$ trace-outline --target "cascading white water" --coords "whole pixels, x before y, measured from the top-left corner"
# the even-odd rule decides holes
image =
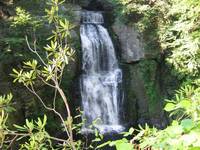
[[[121,69],[119,69],[117,60],[115,54],[115,50],[112,42],[107,30],[102,26],[104,22],[103,16],[101,12],[85,11],[82,14],[82,23],[80,29],[81,38],[82,46],[82,67],[83,73],[81,79],[81,93],[83,109],[83,118],[86,120],[83,128],[83,132],[88,130],[93,121],[98,120],[95,125],[101,133],[116,131],[120,131],[124,128],[120,125],[119,118],[119,114],[120,94],[118,86],[122,81],[122,73]]]

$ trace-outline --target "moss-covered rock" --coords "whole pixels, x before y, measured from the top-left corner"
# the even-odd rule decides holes
[[[161,95],[159,86],[158,69],[158,64],[153,60],[144,60],[137,63],[131,64],[125,64],[123,65],[124,75],[124,79],[125,101],[125,112],[127,113],[126,117],[127,116],[126,120],[131,123],[134,124],[143,124],[148,123],[155,126],[160,127],[158,128],[163,128],[167,123],[163,110],[162,111],[163,105],[163,98]]]

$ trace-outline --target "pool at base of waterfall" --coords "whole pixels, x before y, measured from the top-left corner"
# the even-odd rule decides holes
[[[95,129],[97,129],[99,133],[103,134],[110,133],[119,133],[125,130],[125,127],[124,127],[120,125],[95,125],[91,128],[83,128],[81,129],[81,133],[84,134],[94,133],[95,131]]]

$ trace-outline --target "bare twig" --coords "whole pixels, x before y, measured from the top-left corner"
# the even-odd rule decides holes
[[[44,80],[41,76],[37,76],[42,80],[43,83],[53,88],[55,88],[55,85],[53,85]]]
[[[55,80],[53,80],[59,93],[62,98],[66,108],[68,117],[68,119],[67,117],[68,121],[69,135],[70,133],[69,139],[70,137],[71,144],[73,148],[74,149],[75,149],[73,141],[72,125],[72,118],[71,113],[67,99],[62,89],[60,88],[59,84],[60,83]]]
[[[57,93],[57,89],[55,89],[53,101],[53,108],[56,109],[56,103]]]
[[[25,36],[26,42],[28,47],[31,52],[35,53],[43,64],[43,65],[47,66],[47,65],[37,51],[36,46],[36,39],[34,42],[34,49],[32,49],[29,43],[27,36]]]
[[[40,101],[45,109],[52,111],[54,109],[50,107],[49,107],[44,103],[42,99],[35,91],[32,85],[31,84],[31,88],[27,86],[26,87],[29,91],[30,92],[36,96]]]
[[[10,143],[7,148],[7,149],[11,148],[14,142],[17,138],[19,135],[15,135],[13,139],[8,143]]]
[[[26,87],[27,89],[39,99],[42,104],[44,108],[50,111],[53,111],[60,119],[63,125],[68,136],[70,137],[70,134],[67,127],[66,128],[65,122],[61,114],[58,112],[53,108],[47,106],[44,102],[42,98],[38,95],[33,86],[32,85],[30,89],[27,85]]]
[[[14,135],[14,138],[10,140],[6,141],[3,142],[6,143],[10,143],[8,147],[9,149],[11,147],[13,143],[19,136],[24,137],[31,136],[31,134],[29,133],[20,133],[13,131],[8,130],[8,131],[7,135]],[[49,136],[48,138],[53,140],[56,141],[61,142],[65,142],[69,144],[69,142],[70,141],[66,140],[60,138]]]

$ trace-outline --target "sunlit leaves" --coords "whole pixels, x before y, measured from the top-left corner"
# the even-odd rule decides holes
[[[33,61],[24,62],[24,68],[28,68],[34,70],[36,70],[38,66],[38,62],[35,60],[31,60]]]
[[[164,109],[167,111],[171,111],[175,109],[176,105],[172,103],[167,103]]]
[[[11,101],[13,97],[13,95],[11,93],[6,95],[0,96],[0,106],[2,109],[2,107],[7,105],[10,104]]]
[[[110,146],[115,145],[117,150],[125,150],[123,149],[129,150],[133,150],[133,144],[129,143],[130,142],[126,139],[121,139],[123,140],[118,140],[114,142],[110,143]]]
[[[48,28],[49,26],[52,30],[52,35],[47,39],[47,43],[45,47],[41,48],[38,44],[37,37],[37,30],[33,30],[34,38],[32,43],[28,40],[27,35],[25,39],[27,44],[28,49],[36,55],[37,59],[25,61],[21,63],[20,68],[12,70],[11,76],[14,77],[14,81],[22,84],[33,94],[39,99],[41,103],[46,109],[55,113],[60,119],[69,139],[62,139],[50,137],[46,131],[45,126],[47,122],[46,114],[43,119],[38,118],[36,121],[25,119],[25,125],[20,126],[18,125],[13,125],[16,129],[15,131],[11,131],[6,128],[6,123],[8,115],[6,111],[8,107],[3,105],[5,100],[8,99],[6,105],[12,97],[8,95],[9,96],[0,98],[0,114],[3,116],[0,116],[0,139],[3,144],[6,133],[5,135],[4,131],[14,136],[14,140],[10,140],[12,145],[12,141],[19,140],[24,139],[25,143],[21,145],[21,149],[26,150],[47,150],[54,149],[52,146],[51,140],[59,141],[61,144],[63,149],[74,147],[72,148],[78,147],[82,144],[81,141],[74,142],[73,138],[72,127],[72,123],[73,119],[70,114],[70,110],[67,99],[63,91],[60,86],[61,82],[61,78],[64,72],[65,67],[69,62],[72,58],[74,51],[71,47],[69,37],[70,39],[70,30],[74,27],[69,22],[59,11],[60,5],[65,2],[62,0],[51,0],[46,3],[48,3],[47,16],[46,16],[49,22]],[[18,7],[17,11],[17,15],[15,16],[13,24],[16,26],[23,27],[27,25],[31,30],[34,21],[30,14],[24,10]],[[48,105],[44,102],[42,97],[37,92],[35,89],[40,85],[44,85],[49,86],[55,90],[55,97],[51,99],[54,107]],[[66,122],[62,115],[56,109],[56,101],[59,93],[65,105],[65,106],[68,111],[68,116]],[[1,102],[3,106],[1,108]],[[81,126],[79,125],[77,128]]]
[[[7,135],[7,130],[6,132],[7,126],[8,113],[14,110],[12,106],[11,105],[11,101],[13,97],[13,96],[11,93],[6,95],[0,96],[0,142],[3,143],[6,135]]]
[[[23,132],[25,136],[24,137],[27,137],[28,135],[29,139],[29,142],[24,142],[26,143],[21,145],[21,149],[28,149],[26,150],[35,149],[51,149],[51,142],[49,134],[45,131],[45,126],[47,122],[47,117],[45,114],[43,119],[38,118],[36,121],[31,120],[30,122],[27,118],[26,120],[26,124],[22,126],[16,125],[14,125],[18,131]],[[23,137],[23,136],[18,139],[24,138]]]
[[[6,132],[5,129],[7,128],[6,124],[8,117],[8,116],[4,110],[1,110],[0,113],[1,111],[0,118],[0,141],[1,143],[4,142],[5,136],[6,136]]]
[[[59,29],[60,33],[63,38],[66,37],[70,36],[70,32],[69,32],[74,26],[71,25],[68,20],[64,19],[64,21],[60,20],[59,21],[59,26],[60,24]]]
[[[147,51],[153,45],[157,42],[161,47],[161,51],[166,51],[167,55],[166,59],[168,63],[173,65],[174,69],[172,73],[180,78],[189,77],[196,77],[199,75],[200,65],[200,28],[199,24],[200,18],[199,16],[200,12],[200,4],[198,0],[172,0],[166,1],[158,0],[154,1],[134,0],[110,0],[114,3],[117,3],[117,7],[121,7],[121,9],[118,13],[122,14],[122,20],[127,17],[136,15],[137,17],[141,15],[138,21],[136,17],[131,17],[125,20],[126,21],[133,24],[137,26],[140,32],[144,33],[144,37],[146,41],[147,47]]]
[[[19,7],[17,7],[16,10],[16,16],[14,18],[14,22],[13,20],[12,26],[23,25],[25,25],[29,24],[29,23],[31,20],[32,19],[30,14],[23,9]]]
[[[50,23],[51,23],[56,20],[59,19],[58,10],[59,12],[59,6],[65,2],[65,0],[51,0],[48,2],[47,3],[50,7],[50,8],[45,10],[47,14],[47,18],[49,22]]]
[[[48,44],[44,47],[44,51],[46,55],[46,58],[42,58],[37,51],[37,50],[32,51],[38,55],[42,63],[43,64],[39,64],[36,60],[25,62],[23,64],[23,69],[19,70],[15,69],[13,69],[13,74],[10,74],[15,78],[14,81],[15,82],[23,83],[26,86],[33,85],[38,77],[44,81],[54,80],[59,80],[62,74],[64,67],[68,64],[70,60],[73,60],[72,56],[73,58],[74,51],[70,46],[67,40],[70,35],[70,31],[73,27],[65,17],[65,19],[61,17],[60,16],[58,12],[59,5],[61,5],[64,1],[55,0],[51,0],[48,4],[51,8],[48,10],[46,10],[47,14],[47,18],[49,19],[49,23],[56,27],[52,30],[52,35],[46,40],[49,40],[49,44]]]
[[[135,132],[134,128],[130,128],[128,132],[123,132],[123,136],[126,137],[132,135],[133,135],[134,130]]]
[[[194,126],[194,122],[190,119],[185,119],[181,121],[181,125],[185,131],[190,131],[193,127],[194,129],[195,124]]]
[[[200,148],[200,144],[199,140],[200,136],[200,101],[200,89],[189,85],[187,85],[178,90],[173,100],[167,100],[167,105],[166,103],[165,110],[170,113],[170,117],[171,116],[177,120],[173,120],[171,124],[166,128],[162,130],[154,130],[151,128],[147,126],[143,129],[144,128],[140,128],[140,132],[132,139],[135,140],[139,140],[141,148],[144,148],[150,146],[154,149],[168,149],[179,150],[184,149],[188,150],[193,149],[198,149]]]
[[[14,81],[15,82],[23,83],[25,86],[32,85],[33,85],[36,78],[36,74],[35,70],[26,71],[22,70],[18,71],[15,69],[13,69],[13,73],[10,75],[13,76],[15,78]]]
[[[47,122],[47,117],[45,114],[43,119],[42,121],[39,117],[37,121],[32,121],[34,120],[29,121],[27,118],[25,122],[27,123],[26,124],[22,126],[17,125],[13,125],[20,131],[25,131],[29,133],[31,133],[34,131],[32,130],[43,131],[45,126]]]
[[[198,122],[194,122],[190,119],[183,119],[180,124],[178,121],[173,121],[166,129],[162,130],[152,130],[152,128],[146,127],[145,128],[140,130],[139,134],[133,138],[140,141],[140,147],[143,148],[151,147],[151,148],[156,150],[163,149],[168,149],[179,150],[184,149],[189,150],[195,148],[199,148],[198,142],[200,137],[200,131],[198,125],[199,127],[200,123]]]
[[[35,29],[41,26],[42,22],[42,20],[38,18],[34,18],[29,12],[25,10],[20,7],[17,7],[16,10],[16,14],[13,18],[12,23],[11,21],[11,26],[16,28],[17,27],[32,27],[30,28]]]
[[[168,62],[174,65],[176,72],[174,70],[174,73],[180,76],[184,76],[186,75],[190,77],[191,76],[193,77],[198,76],[199,72],[200,64],[199,66],[200,54],[200,46],[199,48],[200,43],[199,36],[195,36],[200,33],[199,30],[199,20],[200,4],[196,2],[198,1],[182,0],[172,0],[172,5],[167,15],[170,23],[165,25],[169,27],[164,32],[164,34],[160,34],[160,36],[163,40],[162,41],[162,46],[166,47],[165,46],[172,51],[172,55],[167,59]],[[168,35],[166,34],[171,35],[171,40],[168,39],[163,36]],[[173,18],[177,18],[175,19],[173,21]]]
[[[123,149],[129,150],[133,150],[134,145],[129,142],[130,141],[124,138],[122,138],[122,139],[114,141],[108,141],[102,144],[97,146],[96,149],[100,149],[104,147],[109,145],[111,147],[116,147],[117,150],[125,150]],[[100,141],[103,139],[99,139]]]
[[[50,52],[52,52],[56,51],[56,50],[58,43],[56,42],[51,41],[50,43],[52,44],[50,45],[47,44],[47,46],[43,48],[46,48],[44,49]]]
[[[171,112],[171,116],[173,115],[179,118],[176,119],[181,119],[186,116],[190,117],[194,120],[196,120],[200,119],[200,113],[199,115],[200,109],[199,105],[200,103],[200,89],[198,88],[195,89],[193,86],[188,85],[184,87],[183,86],[180,90],[179,89],[175,95],[175,100],[167,100],[168,103],[166,104],[165,109],[166,111]]]
[[[15,110],[12,106],[11,102],[13,98],[13,96],[10,92],[9,94],[1,96],[0,97],[0,111],[3,110],[5,110],[7,112],[11,112]]]
[[[63,18],[63,22],[61,18],[59,21],[56,21],[57,27],[55,30],[52,30],[52,34],[48,39],[48,40],[52,40],[53,39],[55,41],[60,37],[64,39],[65,38],[70,37],[70,30],[74,28],[74,26],[70,23],[69,22],[66,18],[64,20]]]

